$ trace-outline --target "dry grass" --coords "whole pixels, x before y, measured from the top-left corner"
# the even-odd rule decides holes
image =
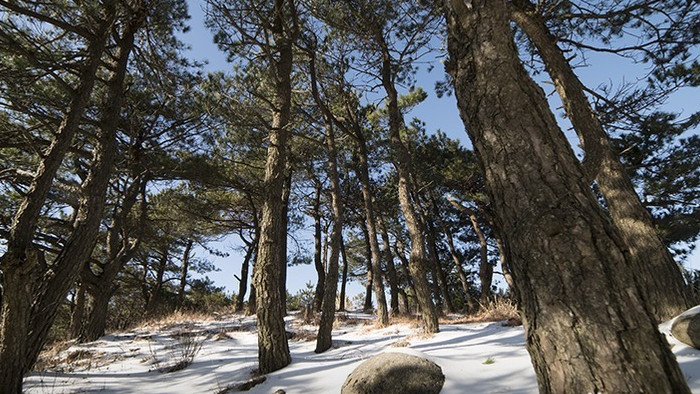
[[[517,326],[522,325],[522,321],[517,309],[516,305],[512,300],[501,298],[499,298],[487,304],[482,306],[479,312],[475,314],[461,317],[455,319],[443,318],[440,319],[440,324],[457,324],[464,323],[487,322],[492,322],[505,321],[504,325],[511,326]]]
[[[45,371],[51,369],[55,369],[62,361],[60,355],[74,344],[75,344],[75,341],[62,341],[60,342],[56,342],[44,348],[39,355],[37,360],[33,367],[33,371]]]
[[[135,329],[157,328],[160,329],[177,327],[189,322],[199,322],[216,321],[217,317],[211,314],[191,311],[176,311],[166,315],[150,318],[142,321]]]

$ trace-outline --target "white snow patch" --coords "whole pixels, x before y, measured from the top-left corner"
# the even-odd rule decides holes
[[[365,359],[380,352],[403,352],[422,356],[438,364],[446,377],[442,393],[538,393],[534,370],[526,350],[523,327],[505,327],[498,323],[472,323],[467,324],[442,325],[439,333],[431,337],[422,336],[410,324],[397,324],[381,329],[365,324],[342,324],[333,333],[333,348],[322,354],[314,353],[315,341],[289,340],[293,364],[268,375],[266,381],[252,388],[249,393],[271,393],[280,388],[289,393],[338,393],[347,376]],[[80,350],[92,352],[94,360],[88,365],[81,364],[72,370],[65,364],[62,371],[33,372],[25,380],[25,393],[65,393],[98,391],[108,393],[214,393],[249,380],[257,365],[257,338],[254,319],[229,315],[217,321],[174,324],[153,332],[143,329],[127,333],[108,335],[93,343],[73,346],[63,353],[63,357]],[[659,326],[669,340],[693,392],[700,393],[700,352],[677,341],[669,334],[671,320]],[[190,367],[171,373],[159,373],[152,358],[177,358],[176,352],[182,338],[190,338],[203,344]],[[301,326],[288,317],[287,330],[316,330],[314,326]],[[349,317],[366,321],[372,316],[352,313]]]

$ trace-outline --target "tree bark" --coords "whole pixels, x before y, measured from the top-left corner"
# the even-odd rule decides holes
[[[322,307],[325,282],[325,268],[322,259],[322,237],[321,214],[321,200],[322,186],[320,182],[317,182],[315,192],[313,209],[314,225],[314,264],[317,275],[317,282],[313,302],[313,308],[314,312],[320,312]]]
[[[159,253],[161,253],[156,270],[155,281],[152,289],[151,290],[148,302],[145,308],[145,315],[152,316],[159,314],[159,312],[161,301],[161,295],[165,270],[166,269],[170,254],[168,245]]]
[[[426,333],[439,333],[438,317],[435,306],[432,301],[430,288],[426,276],[426,271],[428,264],[424,237],[422,233],[417,212],[411,197],[412,193],[411,176],[412,163],[410,153],[401,139],[401,131],[406,128],[398,104],[398,94],[395,87],[392,72],[392,66],[391,55],[386,45],[382,45],[382,64],[381,71],[382,83],[387,95],[387,108],[389,116],[390,143],[393,151],[398,178],[398,194],[399,200],[411,241],[411,251],[409,261],[409,267],[415,288],[417,301],[420,306],[424,329]],[[377,38],[384,43],[382,36]]]
[[[390,306],[392,315],[400,315],[401,311],[399,305],[399,282],[396,267],[394,263],[388,232],[381,214],[378,212],[376,216],[377,220],[377,225],[380,231],[383,247],[383,256],[385,260],[387,268],[387,279],[389,283],[390,291]]]
[[[241,271],[239,279],[239,288],[236,296],[235,307],[234,306],[236,312],[242,312],[244,308],[244,302],[247,289],[250,263],[254,254],[254,250],[257,246],[258,242],[258,233],[256,229],[254,238],[252,242],[251,241],[243,240],[246,244],[246,253],[241,267]]]
[[[281,233],[280,238],[281,243],[280,248],[280,275],[279,288],[282,312],[282,316],[286,316],[287,288],[286,289],[287,275],[287,239],[289,218],[288,218],[291,190],[292,172],[291,167],[289,162],[287,162],[282,201],[282,206],[283,210],[281,218],[282,222],[280,229]]]
[[[339,305],[339,311],[346,311],[346,288],[348,273],[348,264],[346,252],[344,239],[341,239],[341,254],[343,262],[343,268],[342,272],[341,285]]]
[[[688,287],[685,283],[680,269],[655,229],[651,215],[641,202],[626,171],[585,94],[585,89],[557,44],[557,39],[550,32],[542,16],[530,9],[533,5],[527,0],[513,1],[511,17],[523,30],[537,49],[561,99],[569,119],[578,135],[585,153],[583,164],[585,173],[589,181],[595,178],[613,221],[628,246],[640,290],[648,307],[659,322],[668,319],[684,311],[692,305]]]
[[[450,253],[450,254],[456,267],[456,269],[464,295],[468,311],[473,312],[477,310],[477,305],[471,294],[468,279],[454,245],[453,235],[446,227],[444,231]]]
[[[32,244],[34,233],[42,208],[59,167],[72,142],[73,137],[79,128],[84,111],[91,97],[102,55],[105,49],[111,27],[114,22],[115,8],[110,6],[93,37],[88,44],[86,62],[80,74],[78,87],[75,91],[54,139],[44,153],[24,199],[13,217],[6,251],[0,259],[0,269],[3,273],[2,278],[3,294],[0,333],[0,386],[8,393],[21,393],[24,373],[30,369],[32,364],[27,335],[32,315],[30,311],[34,295],[43,272],[38,263],[38,251],[34,250]]]
[[[293,47],[297,33],[285,30],[287,13],[296,13],[294,1],[275,0],[270,30],[275,43],[274,56],[270,56],[270,73],[272,77],[274,93],[272,111],[272,121],[265,169],[263,202],[260,225],[261,233],[254,275],[258,329],[258,350],[259,372],[264,374],[278,370],[288,365],[291,361],[283,316],[284,310],[280,294],[282,242],[280,229],[287,222],[281,217],[284,213],[283,202],[284,198],[285,172],[287,161],[292,92],[291,77],[293,62]]]
[[[524,318],[528,347],[542,393],[558,393],[571,391],[595,392],[690,393],[688,387],[675,359],[636,287],[624,242],[603,212],[583,176],[581,167],[550,110],[544,93],[529,76],[520,61],[509,22],[506,0],[447,0],[449,70],[453,78],[460,112],[483,170],[490,200],[494,207],[498,227],[502,231]]]
[[[370,249],[372,270],[372,280],[374,293],[377,305],[377,324],[380,328],[389,325],[389,320],[384,285],[382,277],[381,262],[381,254],[378,241],[377,230],[377,221],[374,207],[369,174],[368,155],[366,142],[363,131],[358,126],[355,133],[359,154],[355,156],[358,158],[357,169],[357,173],[361,186],[365,212],[365,221]]]
[[[332,330],[334,321],[339,269],[339,258],[342,240],[342,233],[344,218],[343,205],[340,193],[340,180],[338,172],[338,166],[336,142],[330,116],[325,116],[327,128],[326,143],[328,158],[327,162],[328,174],[331,186],[330,191],[333,214],[333,225],[330,240],[330,251],[323,303],[315,353],[321,353],[331,348],[332,344]]]
[[[184,303],[185,293],[185,289],[187,284],[187,280],[189,269],[189,263],[191,251],[194,242],[191,238],[187,240],[183,254],[182,263],[180,274],[180,280],[178,288],[177,303],[177,308],[180,309]]]
[[[368,229],[367,230],[366,218],[361,217],[360,226],[363,232],[365,247],[365,257],[367,270],[365,288],[365,297],[363,309],[363,313],[373,313],[373,304],[372,300],[373,290],[373,279],[374,277],[372,259],[372,255]]]

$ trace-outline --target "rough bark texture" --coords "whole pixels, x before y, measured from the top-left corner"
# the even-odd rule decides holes
[[[45,152],[24,199],[13,218],[6,251],[0,259],[0,268],[3,272],[2,281],[3,295],[0,334],[0,386],[8,393],[21,393],[23,375],[29,368],[27,342],[31,313],[32,298],[36,289],[36,281],[42,274],[42,269],[39,265],[39,252],[33,249],[32,240],[42,207],[60,165],[79,127],[83,113],[91,97],[101,59],[114,18],[114,7],[109,7],[106,17],[88,45],[85,66],[81,72],[79,85],[75,91],[54,139]]]
[[[556,43],[557,39],[549,31],[543,18],[535,11],[530,11],[531,3],[527,0],[513,1],[511,17],[523,30],[537,49],[561,99],[567,114],[578,135],[585,153],[583,164],[585,173],[589,181],[595,178],[600,191],[604,198],[610,215],[629,249],[639,288],[650,310],[659,321],[675,316],[691,306],[691,297],[679,267],[655,229],[651,215],[641,202],[626,171],[585,94],[585,88],[574,72],[563,53]]]
[[[367,227],[365,218],[361,218],[360,225],[363,233],[365,246],[365,255],[367,270],[365,286],[365,297],[363,309],[363,313],[373,313],[373,304],[372,300],[373,290],[373,278],[374,276],[373,271],[372,256],[368,230]]]
[[[75,281],[92,251],[96,242],[99,224],[103,216],[106,192],[116,154],[116,132],[121,110],[123,95],[123,87],[129,55],[133,47],[134,33],[141,25],[143,15],[137,14],[130,22],[123,34],[118,52],[116,64],[107,84],[107,94],[102,113],[90,171],[81,189],[79,205],[73,220],[72,230],[62,249],[52,262],[50,269],[40,260],[44,259],[39,255],[35,264],[26,264],[33,270],[38,266],[42,268],[31,281],[23,284],[24,290],[33,286],[32,293],[19,292],[21,298],[27,294],[32,297],[31,308],[19,313],[20,321],[7,320],[13,317],[3,313],[2,342],[0,349],[0,361],[3,371],[0,375],[0,387],[21,388],[21,378],[35,362],[47,338],[49,330],[55,319],[62,301]],[[5,352],[7,339],[23,337],[21,341],[11,346],[20,352]],[[25,297],[21,301],[23,309],[27,307]],[[9,307],[12,313],[18,312],[15,307]],[[8,375],[12,373],[19,373],[19,377]],[[3,269],[6,273],[5,261],[3,257]],[[28,272],[21,266],[20,273]],[[7,335],[8,330],[16,333]]]
[[[271,125],[265,170],[263,203],[260,224],[261,231],[254,277],[256,296],[256,309],[258,325],[259,372],[264,374],[286,367],[291,361],[283,317],[284,313],[280,292],[282,244],[283,244],[281,227],[286,226],[286,220],[282,218],[284,207],[285,172],[287,160],[288,141],[291,133],[288,129],[291,112],[291,74],[293,62],[293,45],[296,33],[287,31],[285,27],[285,14],[294,11],[287,9],[287,5],[296,6],[292,1],[276,0],[272,20],[271,30],[275,43],[275,56],[271,56],[270,73],[273,78],[274,93]]]
[[[338,167],[337,152],[334,131],[330,121],[330,117],[326,116],[327,129],[326,144],[328,157],[327,164],[328,175],[331,186],[330,191],[333,214],[333,222],[332,233],[330,239],[330,254],[328,262],[328,272],[326,278],[325,291],[323,301],[322,311],[315,352],[320,353],[330,349],[332,345],[332,339],[331,335],[335,316],[335,309],[339,271],[339,258],[341,247],[344,216],[342,199],[340,193],[340,180],[338,172]]]
[[[410,153],[401,139],[401,131],[405,129],[403,117],[398,106],[398,94],[395,87],[392,71],[391,55],[385,45],[382,52],[382,84],[387,95],[387,106],[389,117],[390,142],[394,156],[398,179],[398,196],[399,200],[411,241],[411,251],[409,261],[409,268],[414,285],[417,300],[421,310],[421,314],[425,332],[430,333],[435,333],[439,331],[438,316],[432,300],[430,287],[426,277],[426,270],[429,264],[425,246],[425,242],[412,196],[411,174],[412,162]]]
[[[690,393],[685,380],[665,340],[659,333],[654,319],[646,308],[635,283],[622,239],[606,217],[589,187],[574,154],[556,123],[543,92],[529,76],[520,61],[509,24],[506,0],[447,0],[449,66],[461,114],[484,172],[489,195],[505,242],[525,321],[527,344],[542,393],[583,392],[601,392]]]

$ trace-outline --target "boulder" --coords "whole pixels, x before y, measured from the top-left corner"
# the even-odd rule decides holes
[[[683,343],[698,349],[700,349],[700,306],[695,307],[690,309],[678,316],[673,322],[671,328],[671,334],[678,340]]]
[[[376,355],[361,363],[347,378],[341,389],[341,394],[436,394],[441,391],[445,378],[441,368],[435,363],[424,358],[409,354],[388,352]]]

